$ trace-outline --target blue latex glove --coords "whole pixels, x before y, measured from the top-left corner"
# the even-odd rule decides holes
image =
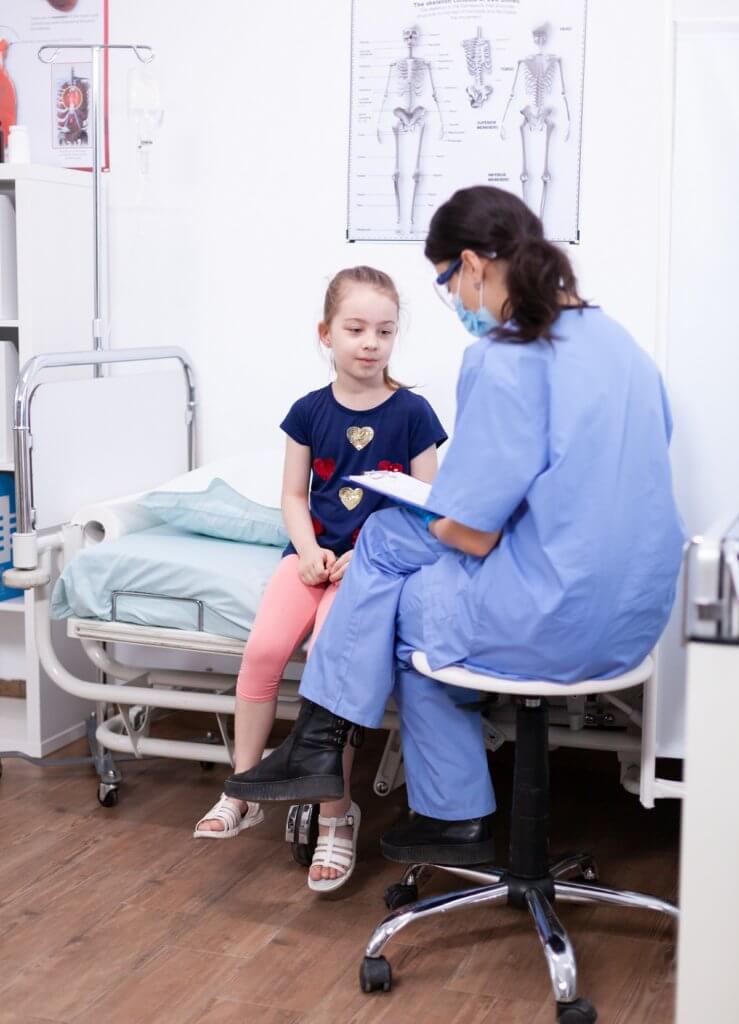
[[[424,524],[427,530],[429,530],[430,524],[442,517],[434,513],[420,509],[414,507],[413,511],[417,514]]]

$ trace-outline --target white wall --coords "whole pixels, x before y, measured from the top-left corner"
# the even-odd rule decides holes
[[[375,263],[397,277],[408,315],[392,369],[401,380],[420,384],[449,427],[453,417],[453,382],[467,336],[435,299],[420,244],[345,243],[350,0],[291,0],[269,5],[246,0],[110,0],[112,41],[150,43],[158,53],[154,68],[165,88],[165,118],[153,156],[152,184],[142,192],[136,177],[134,129],[126,113],[126,80],[131,57],[112,56],[112,172],[110,180],[113,346],[180,343],[192,353],[200,379],[200,460],[273,446],[277,463],[282,444],[277,425],[293,398],[328,381],[327,368],[318,353],[314,331],[327,278],[340,267],[361,262]],[[570,248],[585,294],[627,324],[647,350],[655,352],[657,334],[662,104],[665,5],[663,0],[590,0],[584,106],[581,246]]]

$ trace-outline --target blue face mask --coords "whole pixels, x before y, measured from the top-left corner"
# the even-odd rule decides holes
[[[454,307],[460,321],[468,332],[475,337],[484,337],[497,327],[501,326],[499,321],[495,318],[483,304],[484,292],[484,280],[481,289],[480,305],[478,311],[473,311],[466,308],[461,301],[459,294],[463,269],[460,276],[456,294],[454,296]]]

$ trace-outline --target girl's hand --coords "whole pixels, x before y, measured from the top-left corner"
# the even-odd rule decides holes
[[[349,550],[335,561],[328,578],[331,583],[338,583],[343,577],[348,567],[353,555],[353,551]]]
[[[302,582],[309,586],[318,586],[328,581],[330,572],[336,561],[336,557],[332,551],[317,546],[300,555],[298,575]]]

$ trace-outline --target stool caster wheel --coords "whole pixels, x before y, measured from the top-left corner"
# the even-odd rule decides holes
[[[383,956],[375,958],[364,957],[360,969],[360,987],[364,993],[371,993],[377,991],[389,992],[392,984],[392,977],[390,964]]]
[[[417,901],[418,897],[418,892],[417,885],[411,884],[398,883],[388,887],[385,891],[384,896],[384,901],[387,909],[392,911]]]
[[[597,1013],[594,1007],[586,999],[578,999],[571,1003],[557,1003],[557,1024],[593,1024],[597,1019]]]
[[[580,874],[580,879],[585,882],[592,883],[596,883],[599,879],[599,873],[595,860],[590,860],[582,864]]]
[[[114,807],[118,804],[119,796],[118,787],[109,785],[105,783],[99,783],[97,797],[101,806],[108,808]]]

